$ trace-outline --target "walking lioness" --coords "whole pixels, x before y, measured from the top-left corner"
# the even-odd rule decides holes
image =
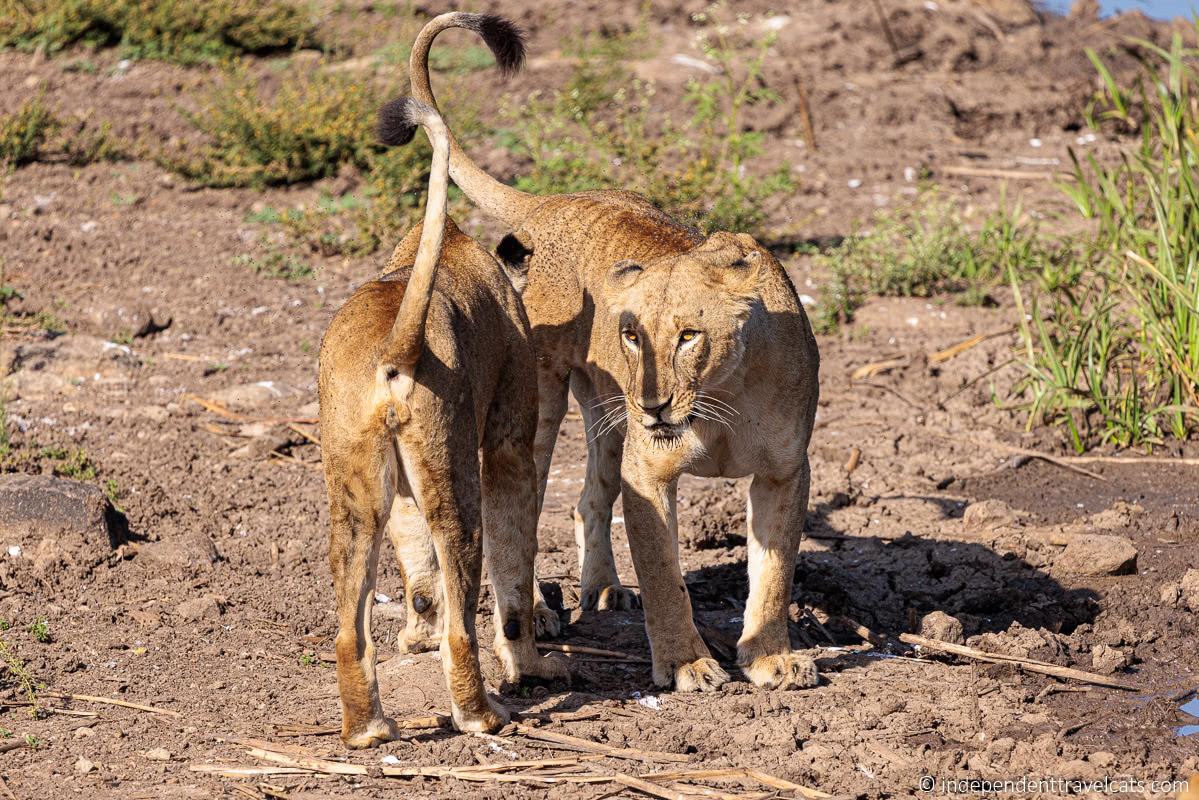
[[[428,134],[434,148],[425,221],[402,240],[391,260],[394,271],[361,287],[336,314],[325,335],[320,352],[320,425],[331,521],[330,554],[339,621],[336,645],[338,681],[343,711],[342,739],[351,747],[371,746],[395,738],[395,724],[383,715],[375,672],[375,649],[370,632],[378,550],[385,525],[397,546],[412,614],[413,563],[436,561],[442,585],[422,588],[440,604],[440,653],[450,692],[453,722],[460,731],[495,731],[508,720],[507,712],[487,698],[479,668],[474,624],[484,551],[496,597],[495,651],[509,682],[525,676],[565,677],[564,662],[536,654],[532,617],[533,564],[536,548],[536,475],[533,458],[536,380],[528,327],[515,289],[495,259],[446,218],[448,134],[435,110],[407,99],[389,105],[381,116],[381,135],[389,143],[408,141],[419,123]]]
[[[533,329],[540,406],[536,445],[540,501],[543,497],[553,446],[571,389],[582,409],[589,437],[586,481],[575,515],[583,608],[628,608],[638,599],[618,580],[610,543],[612,504],[622,493],[629,542],[645,608],[655,683],[684,690],[713,690],[728,679],[697,633],[677,556],[675,493],[680,473],[725,477],[754,476],[749,499],[749,594],[738,651],[740,668],[759,687],[812,687],[818,679],[814,662],[791,651],[787,624],[794,568],[809,492],[808,448],[818,396],[818,354],[812,331],[794,289],[777,259],[748,236],[717,232],[708,237],[667,217],[639,195],[619,190],[535,197],[502,184],[481,170],[451,139],[450,173],[472,202],[511,228],[497,250],[501,258],[527,275],[523,301]],[[522,47],[513,25],[497,17],[450,13],[432,19],[420,33],[411,52],[410,69],[414,97],[436,107],[429,81],[428,56],[433,37],[452,26],[475,29],[496,52]]]

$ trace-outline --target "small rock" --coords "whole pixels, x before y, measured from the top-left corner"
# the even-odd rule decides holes
[[[1087,757],[1088,762],[1102,768],[1106,768],[1112,766],[1116,761],[1116,757],[1113,753],[1106,751],[1096,751]]]
[[[195,622],[206,619],[215,619],[220,616],[228,600],[222,596],[211,593],[182,602],[176,607],[176,613],[186,620]]]
[[[179,537],[140,545],[137,552],[138,559],[155,564],[190,569],[208,566],[220,560],[220,555],[213,540],[208,536],[199,532],[186,533]]]
[[[1178,583],[1164,583],[1160,588],[1160,603],[1164,606],[1173,608],[1178,606],[1182,596],[1182,586]]]
[[[209,399],[234,410],[247,411],[260,408],[283,396],[283,391],[272,381],[262,381],[255,383],[245,384],[229,387],[218,391],[210,395]]]
[[[1199,569],[1188,569],[1184,575],[1180,585],[1180,594],[1182,603],[1193,612],[1199,612]]]
[[[165,422],[169,419],[170,415],[169,411],[164,406],[151,405],[137,407],[136,412],[137,415],[154,423],[160,424]]]
[[[974,530],[993,529],[1008,526],[1016,522],[1020,518],[1021,514],[1002,501],[993,499],[971,503],[965,510],[962,517],[963,523],[967,529]]]
[[[76,728],[73,733],[74,738],[89,738],[95,736],[95,731],[92,727],[84,727]]]
[[[146,751],[144,755],[146,759],[154,761],[167,761],[171,760],[171,754],[166,748],[158,747]]]
[[[956,644],[964,644],[964,630],[961,621],[954,617],[938,610],[925,615],[921,621],[920,630],[920,636]]]
[[[74,764],[74,771],[81,775],[85,775],[91,772],[95,769],[95,764],[86,758],[81,756],[76,761]]]
[[[1094,669],[1102,674],[1110,674],[1127,666],[1131,660],[1128,654],[1121,649],[1105,644],[1098,644],[1092,648],[1092,665]]]
[[[1131,541],[1121,536],[1089,534],[1078,534],[1071,537],[1066,547],[1058,556],[1051,571],[1061,575],[1078,576],[1124,575],[1136,573],[1137,552]]]

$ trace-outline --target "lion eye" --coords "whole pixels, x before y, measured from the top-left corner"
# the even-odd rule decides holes
[[[624,331],[622,335],[626,342],[635,347],[638,343],[638,337],[636,333],[632,331]]]
[[[691,330],[686,330],[681,333],[680,337],[680,341],[684,343],[688,343],[693,341],[699,336],[698,332]]]

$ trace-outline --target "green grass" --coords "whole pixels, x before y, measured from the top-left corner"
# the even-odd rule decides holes
[[[0,46],[31,50],[41,48],[52,54],[76,44],[94,48],[117,47],[128,57],[161,59],[186,64],[218,61],[241,54],[257,54],[287,48],[301,47],[312,42],[314,21],[305,5],[279,0],[0,0]]]
[[[11,629],[11,625],[6,621],[0,620],[0,662],[6,667],[8,676],[15,681],[19,692],[30,705],[30,715],[36,719],[40,714],[39,693],[43,687],[35,678],[24,661],[17,652],[15,647],[5,634]]]
[[[276,250],[270,250],[260,257],[249,254],[243,254],[235,257],[234,262],[236,266],[247,267],[257,274],[267,277],[293,281],[308,279],[314,275],[314,271],[311,266],[292,254]]]
[[[960,304],[971,305],[986,303],[992,290],[1005,282],[1014,267],[1021,275],[1040,274],[1064,284],[1076,279],[1070,273],[1077,270],[1068,251],[1048,241],[1032,226],[1022,221],[1020,208],[1002,209],[972,225],[955,203],[940,196],[934,189],[927,189],[911,203],[875,215],[868,231],[847,237],[842,243],[816,258],[816,268],[829,274],[828,287],[819,305],[815,323],[818,332],[829,333],[853,319],[854,313],[869,296],[929,296],[953,292]]]
[[[1080,451],[1095,443],[1152,446],[1170,437],[1188,438],[1199,423],[1199,182],[1195,176],[1199,165],[1199,50],[1185,47],[1177,33],[1168,50],[1138,39],[1131,43],[1143,56],[1139,76],[1130,87],[1120,86],[1097,54],[1089,52],[1103,82],[1091,124],[1113,123],[1140,136],[1113,164],[1073,155],[1074,181],[1064,187],[1080,215],[1095,227],[1085,254],[1087,267],[1074,288],[1039,281],[1029,284],[1012,274],[1022,339],[1021,355],[1026,374],[1021,384],[1030,426],[1043,422],[1063,425],[1074,448]]]
[[[34,640],[40,643],[47,643],[51,641],[50,629],[48,621],[43,617],[39,617],[29,626],[29,631]]]
[[[542,194],[619,187],[639,191],[659,206],[706,230],[761,232],[769,213],[797,188],[788,165],[759,164],[765,141],[763,133],[744,130],[743,116],[750,106],[777,101],[777,94],[763,84],[763,68],[777,37],[772,33],[748,40],[739,37],[752,27],[723,24],[722,7],[694,19],[701,27],[698,42],[706,57],[720,67],[720,74],[688,83],[683,99],[686,115],[682,122],[660,112],[656,85],[632,78],[623,65],[626,54],[639,49],[618,39],[581,47],[579,61],[562,88],[547,95],[537,94],[510,115],[511,125],[505,137],[508,147],[531,162],[516,183],[524,191]]]

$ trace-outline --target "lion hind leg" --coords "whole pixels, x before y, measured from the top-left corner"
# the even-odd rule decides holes
[[[375,669],[376,649],[371,633],[371,618],[384,516],[394,490],[394,465],[378,465],[368,456],[364,455],[353,463],[338,463],[332,458],[327,462],[331,525],[330,557],[339,623],[336,646],[338,684],[343,713],[342,739],[350,747],[370,747],[396,738],[396,730],[393,722],[383,715]]]
[[[496,601],[494,651],[504,670],[506,681],[515,684],[526,678],[569,680],[569,673],[564,658],[538,655],[535,644],[536,623],[534,617],[535,584],[533,569],[537,549],[536,532],[536,473],[530,445],[508,439],[488,443],[483,452],[483,508],[485,528],[484,551]]]
[[[406,612],[406,627],[400,641],[401,649],[409,653],[425,652],[438,648],[441,636],[441,611],[444,604],[441,588],[441,576],[432,535],[414,499],[401,492],[393,501],[387,531],[395,549],[403,581]]]
[[[479,665],[475,619],[481,579],[482,557],[482,533],[480,476],[475,432],[462,425],[450,430],[417,430],[423,426],[415,425],[401,433],[400,450],[404,471],[431,533],[441,574],[442,620],[440,656],[451,699],[451,714],[456,729],[469,732],[494,732],[508,722],[507,710],[491,701],[486,692]],[[430,416],[446,414],[430,410]]]

